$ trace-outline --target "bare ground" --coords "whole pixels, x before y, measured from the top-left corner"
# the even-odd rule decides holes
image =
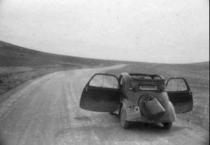
[[[119,120],[117,117],[112,116],[107,113],[96,113],[83,110],[79,108],[79,103],[81,92],[85,84],[92,74],[98,71],[105,71],[105,69],[83,69],[81,70],[68,71],[62,72],[58,72],[44,76],[29,83],[11,93],[7,93],[10,97],[0,105],[0,130],[2,145],[49,145],[58,144],[56,145],[83,144],[100,144],[108,145],[113,144],[117,145],[130,144],[134,145],[137,144],[147,145],[151,144],[172,145],[193,144],[191,145],[208,144],[208,132],[198,126],[181,119],[177,119],[174,125],[170,131],[165,131],[156,126],[146,126],[143,124],[134,125],[131,129],[125,130],[120,127]]]

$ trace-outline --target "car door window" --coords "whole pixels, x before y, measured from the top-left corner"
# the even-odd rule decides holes
[[[118,89],[119,85],[118,87],[118,81],[114,76],[106,75],[96,75],[96,77],[95,75],[89,83],[89,86],[96,87],[109,88]]]
[[[167,89],[166,87],[167,91],[187,91],[188,89],[186,82],[182,79],[176,78],[178,79],[173,79],[169,80],[167,84]]]

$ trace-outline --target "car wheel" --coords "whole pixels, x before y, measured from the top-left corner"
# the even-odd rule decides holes
[[[172,126],[172,122],[166,122],[168,123],[163,123],[163,128],[166,129],[170,129]]]
[[[127,115],[125,110],[121,107],[120,114],[120,120],[121,126],[125,129],[127,129],[129,127],[129,123],[130,122],[126,121]]]

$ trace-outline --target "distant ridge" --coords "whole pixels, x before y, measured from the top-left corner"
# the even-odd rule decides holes
[[[104,60],[92,59],[77,57],[61,55],[59,55],[43,52],[30,49],[14,45],[6,42],[0,41],[0,66],[34,66],[53,65],[66,65],[85,66],[89,66],[106,65],[110,65],[115,64],[120,62],[114,61]]]
[[[119,64],[119,63],[134,64],[160,64],[162,63],[153,63],[143,62],[127,61],[107,60],[98,59],[94,59],[79,57],[69,56],[63,55],[59,55],[43,52],[30,49],[19,46],[2,41],[0,41],[0,66],[34,66],[55,65],[61,65],[82,66],[98,66]],[[194,63],[184,64],[165,64],[168,65],[191,65],[196,66],[209,67],[209,61],[205,62]]]

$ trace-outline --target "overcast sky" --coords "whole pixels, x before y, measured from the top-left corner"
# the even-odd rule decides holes
[[[77,56],[108,59],[115,59],[150,62],[181,63],[208,61],[209,59],[209,0],[0,0],[0,39],[9,42],[34,49],[49,52]]]

